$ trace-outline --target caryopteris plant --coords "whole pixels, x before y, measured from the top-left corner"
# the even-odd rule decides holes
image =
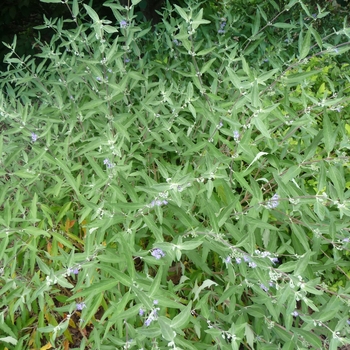
[[[241,6],[239,1],[191,2],[184,8],[167,4],[161,22],[153,26],[136,18],[134,1],[126,7],[115,1],[105,2],[114,14],[115,21],[103,19],[87,4],[75,0],[65,2],[72,14],[72,20],[46,19],[42,28],[52,28],[52,37],[35,43],[38,57],[18,57],[15,39],[6,58],[7,70],[1,73],[0,118],[1,135],[0,142],[1,181],[0,200],[0,347],[6,349],[261,349],[339,349],[350,342],[349,310],[350,304],[350,221],[350,108],[349,29],[346,18],[330,31],[322,28],[322,18],[328,14],[320,7],[314,9],[297,0],[280,6],[273,1],[255,1],[253,6]]]

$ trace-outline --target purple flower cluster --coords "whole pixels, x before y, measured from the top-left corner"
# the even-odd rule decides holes
[[[255,249],[255,254],[256,254],[262,258],[266,258],[266,257],[270,259],[270,261],[274,264],[279,262],[278,258],[273,256],[272,256],[270,252],[266,251],[261,252],[261,251],[257,249],[256,251]]]
[[[261,283],[260,286],[261,289],[266,292],[270,289],[269,288],[265,286],[265,285]]]
[[[80,311],[84,309],[85,307],[86,309],[86,305],[83,301],[82,303],[77,303],[76,306],[76,310]]]
[[[33,142],[37,141],[38,135],[33,132],[31,135],[32,142]]]
[[[234,131],[233,132],[233,137],[235,142],[238,142],[240,138],[240,135],[238,131],[236,130]]]
[[[107,157],[106,160],[105,158],[103,162],[107,167],[108,168],[113,168],[114,166],[114,165]]]
[[[169,203],[165,200],[161,200],[157,199],[158,200],[154,200],[147,206],[151,208],[152,208],[156,206],[168,205],[167,204]]]
[[[151,253],[151,255],[157,259],[158,260],[160,259],[166,255],[161,249],[158,248],[154,249]]]
[[[272,198],[267,202],[266,207],[270,209],[272,209],[276,208],[279,204],[279,198],[278,194],[274,194]]]
[[[218,31],[219,34],[224,34],[225,32],[224,27],[225,29],[226,24],[226,20],[222,19],[222,21],[220,25],[220,29]]]
[[[151,323],[158,318],[158,311],[161,309],[158,307],[152,309],[149,315],[145,321],[144,324],[146,327],[150,326]],[[140,308],[139,311],[139,316],[144,316],[145,312],[146,311],[142,308]],[[158,303],[158,300],[154,300],[153,303],[155,305],[159,304]]]
[[[71,268],[68,268],[68,274],[72,274],[72,273],[76,275],[79,273],[79,267],[75,267]]]
[[[255,262],[251,261],[250,257],[246,255],[243,255],[243,258],[244,262],[248,263],[248,266],[252,268],[256,268],[257,266],[257,264]],[[242,260],[242,258],[240,257],[236,257],[235,260],[237,264],[241,264]]]
[[[121,20],[120,23],[120,27],[122,28],[126,28],[128,25],[127,21],[123,20]]]

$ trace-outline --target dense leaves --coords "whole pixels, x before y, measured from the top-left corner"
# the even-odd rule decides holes
[[[104,4],[114,13],[115,21],[104,19],[90,5],[67,1],[73,19],[47,19],[36,30],[50,28],[55,33],[49,41],[37,40],[38,58],[17,55],[15,38],[5,58],[8,67],[1,74],[0,117],[1,128],[0,259],[0,342],[9,349],[142,349],[335,349],[349,343],[349,219],[350,215],[349,186],[349,91],[350,87],[348,54],[350,33],[346,17],[335,31],[320,31],[319,22],[328,14],[320,7],[313,13],[305,3],[295,1],[280,5],[272,1],[251,11],[234,10],[232,1],[203,7],[195,2],[185,7],[167,4],[161,22],[154,26],[137,19],[135,0],[128,9],[114,1]],[[270,6],[275,7],[276,14],[271,17]]]

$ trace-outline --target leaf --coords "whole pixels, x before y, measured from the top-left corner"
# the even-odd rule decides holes
[[[260,131],[262,135],[266,137],[267,139],[271,139],[270,133],[269,132],[264,123],[260,117],[255,117],[253,120],[253,122],[258,130]]]
[[[146,215],[143,218],[144,221],[147,226],[154,235],[156,239],[156,242],[163,242],[163,240],[162,227],[158,227],[155,222],[150,216]]]
[[[250,325],[247,323],[245,326],[245,336],[248,344],[253,350],[254,346],[254,343],[255,335]]]
[[[340,200],[343,201],[345,189],[345,180],[344,176],[335,165],[333,165],[329,167],[328,172],[328,176],[331,180],[333,184],[336,191],[336,193]]]
[[[304,248],[306,252],[309,251],[310,248],[308,242],[306,233],[302,228],[297,225],[293,223],[290,224],[292,230],[292,234],[296,236],[297,239],[301,244]]]
[[[290,167],[286,173],[282,176],[282,182],[286,184],[291,180],[298,176],[299,175],[301,170],[299,166],[300,165],[295,165],[291,167]]]
[[[73,17],[77,17],[77,16],[79,13],[79,7],[78,0],[73,0],[72,9],[72,11]]]
[[[319,75],[319,70],[314,70],[306,72],[292,74],[284,76],[284,80],[286,81],[286,84],[291,84],[292,86],[295,85],[302,84],[305,79],[309,78],[314,75]]]
[[[85,4],[83,4],[83,5],[87,12],[90,18],[95,22],[99,22],[100,20],[98,15],[95,11],[94,9],[93,9],[89,6]]]
[[[298,43],[299,47],[299,60],[301,60],[305,58],[308,54],[310,50],[311,44],[311,33],[310,29],[309,29],[304,37],[303,36],[303,32],[301,31],[299,35],[299,39]]]
[[[95,296],[91,301],[86,309],[84,309],[82,315],[83,323],[81,326],[83,330],[87,324],[90,323],[91,320],[94,316],[101,305],[103,298],[104,293],[100,293],[100,294]]]
[[[60,211],[57,216],[56,220],[59,222],[66,214],[69,210],[71,206],[72,202],[68,202],[66,203],[61,207]]]
[[[158,318],[158,323],[159,323],[163,338],[168,341],[171,342],[173,341],[176,335],[176,332],[172,329],[170,324],[171,321],[167,318],[163,316],[162,316]]]
[[[189,242],[184,242],[176,244],[176,247],[181,250],[193,250],[195,249],[203,243],[204,242],[198,241],[187,241]]]
[[[43,230],[36,227],[30,226],[23,229],[28,235],[32,236],[37,237],[41,235],[42,235],[46,237],[50,237],[50,234],[47,232]]]
[[[191,316],[191,312],[192,302],[191,300],[190,303],[177,315],[172,319],[171,323],[171,327],[175,329],[180,329],[184,328],[187,324]]]
[[[174,5],[177,11],[183,19],[187,22],[189,22],[189,18],[186,13],[182,8],[175,4]]]
[[[260,24],[260,12],[257,8],[256,13],[254,17],[254,22],[252,26],[252,37],[253,37],[259,32]]]
[[[253,160],[246,169],[247,170],[249,169],[251,165],[255,162],[262,156],[268,154],[267,152],[259,152],[255,157]]]
[[[75,249],[74,248],[73,244],[62,235],[62,233],[54,232],[56,231],[51,231],[50,233],[52,237],[58,241],[58,242],[67,247],[71,249]]]
[[[134,286],[132,286],[132,289],[136,295],[143,306],[148,309],[151,310],[153,307],[154,306],[151,300],[149,295],[139,289]]]
[[[6,336],[8,337],[2,337],[0,338],[0,342],[4,342],[9,343],[15,345],[17,344],[18,340],[10,336]]]
[[[96,282],[90,286],[68,298],[67,301],[71,301],[78,298],[89,297],[93,296],[97,294],[105,292],[111,289],[116,286],[119,282],[119,280],[114,279],[112,280],[108,280],[100,281]]]
[[[336,138],[336,134],[334,131],[333,125],[332,125],[328,116],[328,113],[323,113],[323,132],[325,148],[328,154],[333,150],[335,143]]]
[[[218,285],[217,283],[211,280],[208,279],[204,281],[201,286],[197,286],[197,283],[196,285],[193,289],[194,295],[195,293],[194,301],[199,298],[199,293],[204,289],[212,286],[213,285]]]
[[[295,29],[296,27],[296,25],[288,23],[280,22],[276,22],[271,25],[277,28],[291,29]]]
[[[312,345],[314,349],[322,349],[322,343],[320,337],[315,334],[312,332],[297,328],[292,327],[291,331],[292,329],[293,334],[299,335],[305,339],[305,341],[306,341]]]
[[[156,277],[153,279],[150,290],[149,289],[148,293],[150,297],[150,298],[154,298],[155,294],[156,296],[157,292],[159,292],[161,281],[163,274],[163,267],[161,266],[159,266]]]

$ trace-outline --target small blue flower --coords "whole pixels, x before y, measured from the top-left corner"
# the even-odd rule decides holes
[[[114,166],[113,163],[112,164],[108,158],[106,158],[106,160],[105,158],[103,162],[107,167],[108,168],[112,168]]]
[[[252,268],[256,268],[257,266],[258,265],[254,262],[249,262],[248,266]]]
[[[242,260],[240,257],[238,257],[236,258],[235,259],[237,264],[239,264],[243,261]]]
[[[299,314],[296,310],[292,312],[292,316],[295,317],[299,316]]]
[[[240,138],[240,135],[238,131],[236,129],[234,132],[233,130],[233,135],[234,141],[238,142]]]
[[[276,208],[279,204],[279,198],[278,194],[274,194],[272,198],[268,201],[266,207],[270,209],[272,209]]]
[[[153,304],[156,305],[160,302],[156,299],[154,301],[153,299]]]
[[[245,262],[249,262],[250,260],[250,258],[246,255],[244,255],[243,258]]]
[[[225,263],[228,264],[231,262],[231,257],[229,256],[227,256],[224,260]]]
[[[272,257],[269,258],[273,264],[278,263],[279,262],[278,258],[274,257],[270,258]]]
[[[151,317],[147,318],[144,324],[147,328],[151,323],[153,320],[153,318],[149,318]]]
[[[157,259],[158,260],[165,256],[165,254],[161,249],[158,248],[154,249],[151,253],[151,255]]]
[[[220,29],[218,31],[219,34],[224,34],[225,32],[224,27],[225,29],[226,23],[226,21],[222,21],[220,25]]]
[[[141,307],[139,311],[139,316],[141,316],[141,318],[144,314],[145,312]]]
[[[31,136],[32,142],[33,142],[37,141],[38,135],[34,133],[32,133]]]
[[[86,309],[86,305],[83,301],[82,303],[77,303],[76,306],[76,310],[80,311],[84,309],[85,307]]]
[[[350,325],[350,319],[348,319],[347,322],[348,325]]]
[[[126,28],[128,24],[127,21],[123,20],[120,22],[120,27],[122,28]]]
[[[266,292],[267,292],[269,288],[264,285],[265,284],[260,284],[260,288]]]
[[[130,59],[129,58],[125,58],[124,61],[124,63],[129,63],[130,61]]]

